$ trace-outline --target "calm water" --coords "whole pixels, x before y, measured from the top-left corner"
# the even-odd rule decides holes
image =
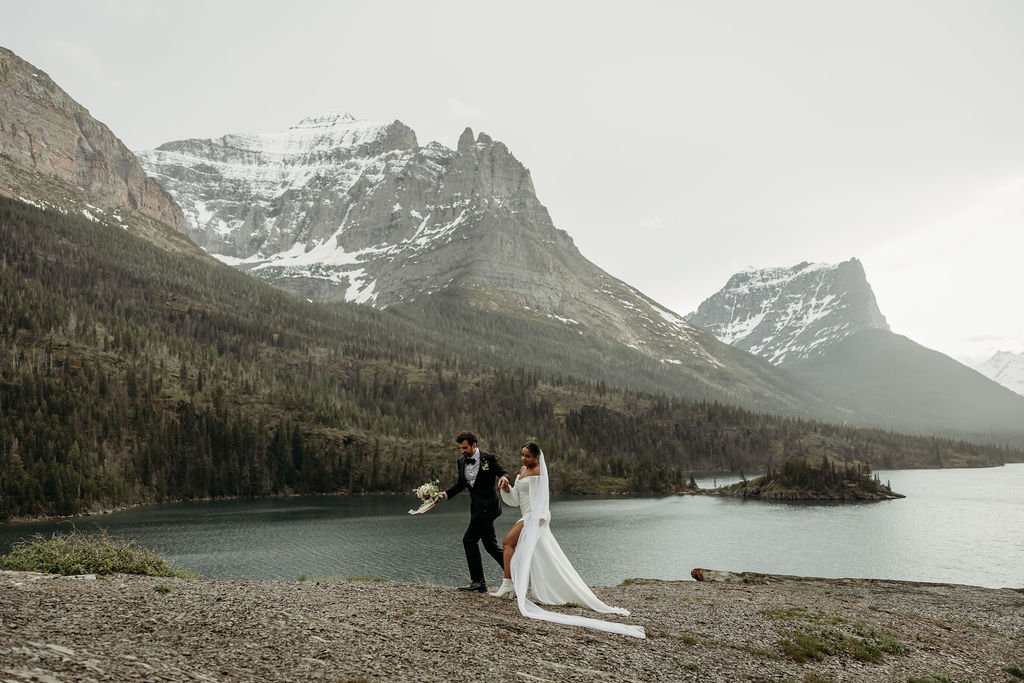
[[[772,503],[694,496],[651,498],[556,497],[552,503],[552,531],[582,576],[593,585],[614,585],[629,577],[688,579],[693,567],[831,577],[862,577],[961,583],[995,587],[1024,587],[1024,463],[989,469],[881,471],[879,476],[907,499],[853,504]],[[406,514],[417,501],[411,496],[306,497],[286,499],[174,504],[75,520],[75,527],[86,532],[100,527],[115,535],[135,538],[179,564],[211,578],[293,579],[302,573],[312,577],[379,577],[454,585],[466,581],[466,566],[460,539],[468,521],[468,496],[460,496],[419,517]],[[0,525],[0,554],[19,538],[69,528],[71,522]],[[496,526],[500,537],[519,516],[508,507]],[[492,583],[501,578],[498,566],[488,561],[487,572]],[[718,485],[736,480],[719,477]]]

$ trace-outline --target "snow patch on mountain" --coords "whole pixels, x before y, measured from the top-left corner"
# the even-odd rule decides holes
[[[724,288],[701,304],[698,310],[686,316],[686,320],[708,330],[721,341],[766,358],[774,365],[814,357],[832,344],[860,329],[873,328],[888,330],[888,325],[878,308],[861,266],[855,258],[841,264],[802,263],[790,268],[747,269],[732,276]]]
[[[170,142],[138,155],[145,169],[176,198],[185,212],[191,238],[216,259],[304,298],[316,301],[347,300],[382,307],[415,300],[453,286],[480,291],[491,304],[524,306],[581,334],[602,333],[656,358],[688,365],[724,367],[720,345],[687,321],[585,260],[566,233],[556,228],[535,193],[528,169],[515,159],[504,144],[466,128],[455,151],[435,142],[419,148],[413,131],[402,124],[361,121],[346,113],[311,117],[280,133],[232,134],[213,139]]]
[[[995,354],[989,359],[975,366],[974,369],[989,378],[1016,393],[1024,395],[1024,353],[1016,353],[1001,351]]]

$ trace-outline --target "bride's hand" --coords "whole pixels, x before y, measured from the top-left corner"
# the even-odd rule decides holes
[[[498,482],[498,487],[502,490],[506,492],[510,492],[510,487],[509,482],[506,476],[502,476]]]

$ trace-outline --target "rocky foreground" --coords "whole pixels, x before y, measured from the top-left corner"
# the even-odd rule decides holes
[[[168,579],[120,575],[92,579],[0,571],[0,681],[234,681],[465,680],[528,681],[552,680],[749,681],[1017,681],[1024,675],[1024,591],[952,585],[847,579],[833,580],[706,572],[709,582],[670,582],[640,579],[618,587],[596,589],[602,599],[633,611],[627,621],[646,627],[646,641],[530,620],[519,615],[514,603],[441,586],[357,580],[289,582]]]

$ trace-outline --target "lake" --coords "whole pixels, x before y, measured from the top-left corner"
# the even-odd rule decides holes
[[[857,503],[761,502],[702,496],[628,497],[553,496],[551,530],[583,578],[592,585],[615,585],[627,578],[689,579],[692,567],[838,578],[852,577],[959,583],[993,587],[1024,587],[1024,464],[1011,464],[999,468],[879,471],[880,478],[906,499]],[[418,501],[410,496],[327,496],[162,505],[68,521],[0,524],[0,554],[19,538],[72,528],[134,538],[176,563],[210,578],[291,579],[298,577],[361,577],[458,585],[468,580],[461,538],[468,521],[468,496],[463,494],[419,517],[406,514]],[[516,509],[507,507],[497,523],[499,538],[518,518]],[[498,583],[501,570],[484,555],[490,583]],[[735,482],[736,476],[715,478],[717,485]],[[697,483],[708,488],[714,481],[706,477]]]

